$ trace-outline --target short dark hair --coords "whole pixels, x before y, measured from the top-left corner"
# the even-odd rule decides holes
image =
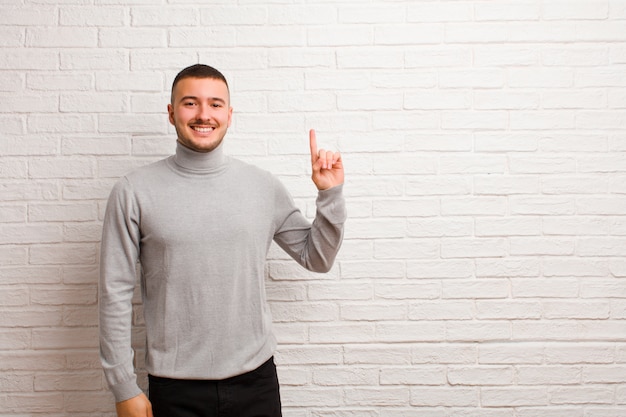
[[[172,84],[171,93],[171,101],[173,105],[173,95],[175,87],[182,79],[189,78],[206,78],[217,79],[222,81],[226,84],[227,90],[229,90],[228,83],[224,75],[218,70],[210,66],[202,64],[195,64],[185,68],[178,73],[175,78]]]

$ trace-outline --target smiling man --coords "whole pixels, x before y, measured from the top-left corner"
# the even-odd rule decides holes
[[[342,193],[344,174],[341,154],[317,149],[315,131],[309,131],[312,179],[318,190],[316,215],[312,224],[300,213],[284,186],[270,173],[226,155],[222,145],[232,118],[228,84],[223,75],[212,67],[199,64],[183,69],[174,80],[167,114],[178,135],[175,155],[129,173],[114,186],[108,201],[103,227],[99,300],[101,358],[108,384],[114,394],[118,417],[281,417],[279,386],[273,359],[276,344],[264,287],[266,255],[273,240],[303,267],[316,272],[326,272],[331,268],[342,241],[346,210]],[[146,327],[146,367],[149,373],[149,399],[137,385],[131,341],[132,302],[137,262],[141,267],[141,289]]]

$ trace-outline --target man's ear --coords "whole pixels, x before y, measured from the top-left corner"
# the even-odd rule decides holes
[[[167,108],[168,112],[169,122],[173,125],[175,125],[174,114],[173,108],[172,104],[168,104]]]

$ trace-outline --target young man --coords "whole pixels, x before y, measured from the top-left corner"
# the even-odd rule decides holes
[[[281,183],[269,173],[225,155],[221,145],[233,117],[227,81],[219,71],[206,65],[194,65],[181,71],[174,80],[168,114],[178,136],[176,154],[128,174],[115,185],[109,198],[103,228],[99,301],[101,358],[108,383],[115,397],[118,417],[277,417],[281,416],[279,388],[273,357],[276,341],[271,329],[271,318],[264,291],[264,272],[267,252],[273,240],[301,265],[312,271],[325,272],[330,269],[341,244],[346,213],[342,190],[344,172],[340,154],[317,149],[315,131],[310,131],[312,179],[318,190],[316,217],[312,224],[304,218]],[[141,285],[147,338],[146,367],[149,374],[149,400],[141,391],[136,381],[131,344],[131,306],[137,261],[141,267]]]

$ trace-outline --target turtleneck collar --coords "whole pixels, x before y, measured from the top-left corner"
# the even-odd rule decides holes
[[[223,142],[214,150],[210,152],[197,152],[186,147],[179,142],[176,143],[176,152],[173,157],[173,161],[176,166],[188,172],[196,173],[200,174],[217,172],[225,168],[228,160],[227,156],[223,153]]]

